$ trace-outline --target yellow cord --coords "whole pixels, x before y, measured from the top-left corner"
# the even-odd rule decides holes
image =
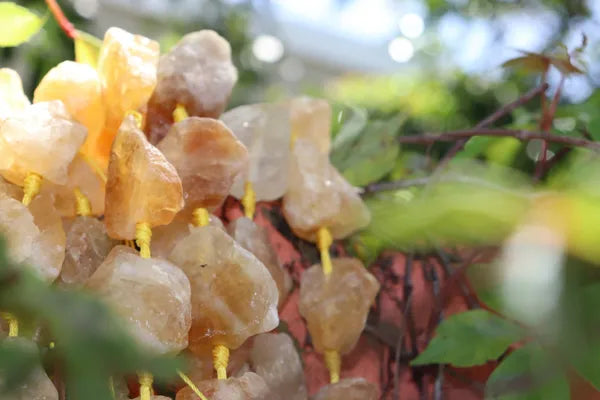
[[[76,209],[77,215],[82,216],[89,216],[92,214],[90,202],[86,196],[81,192],[79,188],[75,188],[74,193],[76,204]]]
[[[255,204],[256,200],[255,197],[255,193],[251,182],[245,182],[245,187],[244,194],[241,200],[241,202],[244,207],[245,216],[250,219],[253,219],[255,211]]]
[[[290,150],[293,150],[294,146],[298,136],[296,130],[292,129],[290,137]]]
[[[175,109],[172,114],[174,122],[179,122],[185,119],[189,116],[185,108],[182,104],[177,104],[176,108]]]
[[[330,256],[329,249],[332,243],[332,237],[329,231],[326,227],[321,227],[317,233],[317,244],[320,251],[322,268],[325,275],[331,274],[332,270],[332,265]]]
[[[208,400],[192,381],[191,379],[182,372],[178,370],[179,371],[177,371],[180,377],[192,390],[201,400]]]
[[[28,172],[24,180],[24,188],[23,186],[24,194],[22,199],[22,203],[27,206],[29,205],[35,196],[39,193],[41,185],[42,180],[42,176],[38,174],[33,172]]]
[[[152,234],[151,228],[149,224],[144,222],[136,224],[136,241],[137,245],[140,249],[140,256],[143,258],[151,258],[150,246]]]
[[[136,125],[138,129],[142,129],[143,127],[143,118],[142,114],[136,111],[132,110],[126,112],[125,117],[130,116],[131,116],[134,118]]]
[[[193,212],[192,217],[193,215],[193,221],[194,225],[199,227],[208,225],[210,221],[209,217],[209,213],[207,209],[203,208],[196,208]]]
[[[216,345],[213,349],[213,361],[214,367],[217,373],[217,378],[220,380],[227,379],[227,367],[229,359],[229,350],[226,346],[222,345]]]
[[[153,376],[150,374],[145,372],[139,374],[140,394],[140,400],[152,400],[152,392]]]
[[[335,350],[327,350],[324,354],[325,362],[326,366],[330,373],[330,383],[337,383],[340,377],[341,359],[339,353]]]
[[[18,321],[14,315],[10,313],[6,312],[4,312],[0,314],[2,318],[6,320],[8,323],[8,331],[9,329],[8,336],[11,337],[17,337],[19,332],[19,326]]]

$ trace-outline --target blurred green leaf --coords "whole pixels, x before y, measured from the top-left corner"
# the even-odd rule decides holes
[[[40,367],[40,361],[38,347],[32,342],[23,338],[8,338],[0,342],[0,393],[7,392],[16,389],[27,380],[34,369]]]
[[[366,110],[356,107],[350,107],[346,112],[342,111],[343,115],[347,113],[350,114],[345,121],[340,122],[340,126],[332,142],[332,153],[339,149],[352,144],[357,138],[365,127],[367,123],[368,115]]]
[[[523,333],[518,326],[486,310],[472,310],[450,316],[437,327],[436,335],[421,354],[410,363],[414,365],[437,364],[450,364],[457,367],[469,367],[483,364],[488,361],[497,359],[513,343],[522,337]]]
[[[75,58],[77,62],[87,64],[95,68],[97,67],[98,58],[102,41],[98,38],[85,32],[77,31],[77,37],[74,41]]]
[[[514,351],[503,360],[493,372],[488,379],[486,387],[486,399],[505,400],[570,400],[570,391],[569,384],[565,375],[557,371],[556,364],[537,344],[530,343]]]
[[[26,42],[41,29],[47,18],[41,18],[24,7],[11,2],[0,2],[0,47],[14,47]]]

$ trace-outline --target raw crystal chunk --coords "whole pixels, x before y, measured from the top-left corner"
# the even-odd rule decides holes
[[[295,234],[310,241],[316,241],[316,233],[320,227],[327,227],[335,239],[340,239],[368,225],[370,221],[370,213],[358,194],[357,189],[350,185],[330,163],[327,155],[320,153],[315,145],[305,139],[298,139],[295,143],[290,163],[289,188],[284,197],[283,204],[283,213]]]
[[[249,164],[247,169],[237,176],[231,189],[231,194],[239,199],[244,195],[244,182],[251,181],[256,195],[256,201],[267,200],[273,200],[281,197],[287,189],[290,139],[290,129],[289,112],[286,106],[282,104],[252,104],[238,107],[225,113],[221,118],[248,150],[249,154]]]
[[[251,362],[253,371],[262,377],[269,388],[273,399],[300,400],[306,400],[308,396],[307,394],[302,363],[291,338],[285,333],[277,334],[263,334],[259,335],[254,338],[254,345],[251,354]]]
[[[153,258],[141,258],[135,250],[125,246],[115,246],[104,261],[87,281],[86,286],[96,292],[122,317],[126,320],[129,331],[142,345],[157,353],[175,353],[187,347],[189,330],[191,321],[190,284],[184,273],[177,267],[167,261]]]
[[[95,170],[79,153],[73,160],[69,166],[68,171],[68,176],[66,185],[58,185],[48,182],[43,185],[41,190],[52,193],[55,197],[55,207],[62,217],[72,217],[76,215],[76,199],[74,193],[74,189],[78,188],[89,201],[93,215],[101,215],[104,213],[105,197],[105,183],[103,178],[98,174],[102,172]]]
[[[14,261],[29,266],[42,278],[49,282],[53,281],[59,274],[64,259],[65,247],[65,236],[60,218],[52,209],[52,200],[43,195],[37,196],[28,208],[19,201],[6,196],[0,195],[0,233],[7,239],[9,256]]]
[[[86,64],[69,61],[63,61],[46,74],[37,87],[34,93],[34,103],[55,100],[61,100],[72,117],[88,129],[88,135],[81,151],[91,157],[96,157],[95,147],[104,126],[105,118],[105,111],[102,96],[102,88],[98,74],[95,69]]]
[[[258,375],[252,372],[248,372],[239,378],[233,377],[223,380],[219,380],[215,379],[202,381],[197,383],[198,388],[209,400],[262,400],[269,399],[269,390],[263,379]],[[191,388],[185,387],[177,393],[176,400],[197,400],[198,398],[194,393]]]
[[[148,103],[148,109],[146,131],[151,142],[156,144],[166,135],[173,120],[172,113],[178,104],[183,105],[189,115],[193,116],[217,118],[223,112],[232,90],[237,80],[237,71],[231,60],[231,49],[229,43],[215,32],[210,30],[203,30],[185,35],[173,49],[161,56],[158,66],[158,84]]]
[[[0,121],[23,109],[30,104],[30,103],[23,91],[22,82],[20,77],[16,71],[8,68],[0,68]]]
[[[306,320],[308,329],[312,337],[314,346],[317,351],[322,353],[328,350],[335,350],[343,354],[352,350],[359,338],[364,327],[369,309],[372,304],[379,289],[379,284],[358,259],[350,258],[332,258],[333,269],[331,275],[325,276],[320,264],[315,264],[302,274],[300,290],[299,311]]]
[[[73,120],[61,101],[56,100],[31,105],[19,112],[4,120],[0,126],[0,172],[7,180],[22,186],[24,178],[28,172],[35,172],[51,182],[62,184],[67,183],[67,169],[86,137],[86,128]]]
[[[170,223],[183,206],[183,198],[181,181],[175,169],[166,159],[162,153],[148,142],[142,132],[138,128],[132,115],[124,119],[113,144],[109,166],[106,188],[105,222],[109,236],[119,239],[131,239],[135,238],[136,224],[143,222],[148,223],[152,227]]]
[[[293,137],[306,139],[314,143],[322,154],[329,154],[331,138],[330,134],[332,114],[331,108],[328,102],[322,99],[317,99],[303,96],[294,98],[290,102],[290,108],[291,130]]]
[[[270,273],[277,286],[279,295],[279,307],[283,304],[292,286],[292,282],[288,272],[283,269],[278,260],[276,254],[269,241],[266,231],[251,220],[245,217],[241,217],[232,222],[228,228],[229,233],[237,243],[253,254],[263,263]]]
[[[190,280],[192,288],[192,327],[190,331],[190,349],[195,352],[219,344],[232,349],[238,348],[248,337],[274,329],[278,325],[277,305],[278,295],[277,288],[268,271],[258,259],[239,245],[221,229],[209,225],[195,229],[191,234],[180,241],[169,256],[169,260],[182,268]]]
[[[376,386],[362,378],[350,378],[348,379],[343,379],[334,384],[330,384],[321,388],[312,400],[376,400],[379,398]]]
[[[61,282],[68,285],[83,285],[87,280],[96,270],[104,260],[111,249],[118,243],[107,236],[105,227],[103,223],[95,218],[89,217],[79,216],[68,222],[66,230],[66,253],[60,277]]]
[[[21,201],[23,197],[23,189],[20,187],[5,180],[0,176],[0,196],[7,196],[17,200]]]
[[[185,204],[185,209],[191,211],[200,207],[212,210],[220,206],[229,193],[234,177],[247,165],[247,151],[243,144],[237,140],[234,134],[220,121],[209,118],[189,117],[173,125],[166,137],[156,146],[175,167],[182,181]]]
[[[151,398],[153,400],[173,400],[169,397],[156,395],[152,395]],[[133,400],[139,400],[142,398],[138,396]]]
[[[100,51],[98,63],[98,70],[102,85],[106,110],[106,122],[104,132],[94,143],[99,154],[107,161],[109,156],[112,142],[124,116],[129,110],[137,110],[146,104],[156,85],[156,74],[159,55],[159,43],[140,35],[134,35],[119,28],[113,27],[106,31]]]

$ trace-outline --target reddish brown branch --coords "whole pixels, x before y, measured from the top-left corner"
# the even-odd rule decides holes
[[[45,0],[47,5],[55,19],[60,27],[65,33],[69,38],[74,39],[79,35],[71,22],[67,18],[64,14],[60,6],[56,0]]]

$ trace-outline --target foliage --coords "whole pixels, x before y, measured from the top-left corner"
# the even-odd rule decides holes
[[[46,18],[42,18],[25,8],[11,2],[2,2],[0,5],[0,47],[8,47],[17,46],[28,41],[34,35],[40,30],[45,22]]]

